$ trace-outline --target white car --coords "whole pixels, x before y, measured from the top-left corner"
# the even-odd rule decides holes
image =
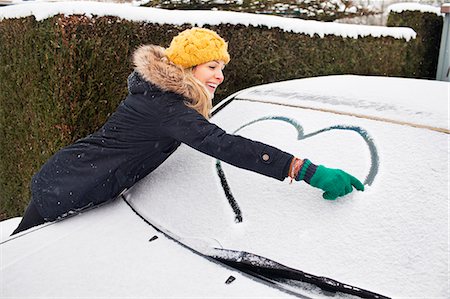
[[[449,298],[448,145],[448,107],[450,83],[413,79],[343,75],[301,79],[258,86],[236,93],[216,106],[211,120],[227,131],[270,144],[294,155],[330,167],[344,169],[365,183],[365,192],[356,191],[335,201],[324,200],[320,190],[301,182],[279,181],[223,163],[183,145],[161,166],[113,202],[59,222],[46,224],[9,237],[20,218],[1,221],[1,297],[58,297],[122,297],[289,298],[359,298]]]

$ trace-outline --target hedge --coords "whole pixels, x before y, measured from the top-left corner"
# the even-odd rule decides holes
[[[225,1],[205,0],[180,1],[178,0],[151,0],[141,6],[167,9],[186,10],[219,10],[251,13],[256,14],[276,15],[284,17],[305,19],[310,20],[325,21],[329,22],[344,18],[348,18],[360,16],[372,15],[376,13],[375,9],[358,5],[354,5],[352,1],[344,0],[337,0],[333,1],[325,0],[310,0],[306,1],[290,0],[285,0],[281,1],[275,0],[267,0],[263,1],[255,0],[229,0]],[[342,6],[346,7],[343,10]]]
[[[141,22],[133,22],[115,17],[88,17],[80,15],[65,16],[58,15],[38,22],[32,17],[13,19],[3,19],[0,23],[0,157],[0,220],[21,215],[30,198],[29,183],[32,176],[49,157],[63,146],[67,145],[99,128],[127,94],[126,78],[132,70],[130,55],[139,44],[155,44],[167,46],[174,35],[190,26],[163,25]],[[406,41],[402,39],[365,37],[356,39],[333,36],[318,37],[288,32],[274,28],[224,24],[211,27],[227,40],[232,60],[225,70],[226,79],[216,96],[216,103],[233,92],[254,85],[289,79],[334,74],[353,74],[414,77],[429,76],[428,72],[422,73],[422,69],[417,69],[417,63],[424,61],[424,51],[414,52],[417,47],[417,40]]]
[[[416,63],[410,66],[411,68],[406,72],[412,77],[432,79],[436,79],[436,76],[443,22],[443,17],[434,13],[415,11],[404,11],[400,13],[392,12],[388,16],[387,26],[398,27],[409,27],[415,30],[418,35],[413,47],[410,48],[411,53],[408,57],[413,56],[419,59]]]

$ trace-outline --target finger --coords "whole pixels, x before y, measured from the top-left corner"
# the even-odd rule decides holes
[[[351,193],[353,189],[352,185],[348,185],[346,186],[345,187],[345,194],[347,194]]]
[[[360,191],[364,191],[364,185],[356,178],[352,176],[351,177],[351,183],[356,189]]]
[[[323,193],[323,198],[327,200],[335,200],[337,197],[338,196],[333,194],[335,193],[332,193],[328,191]]]

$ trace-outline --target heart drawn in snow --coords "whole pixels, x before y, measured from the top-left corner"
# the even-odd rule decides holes
[[[304,134],[303,127],[293,119],[281,116],[266,116],[268,117],[263,117],[250,122],[242,126],[232,133],[235,134],[242,129],[255,123],[267,120],[277,120],[286,122],[295,127],[298,133],[297,140],[303,140],[321,133],[334,130],[346,130],[353,131],[360,135],[366,143],[369,149],[371,158],[371,164],[369,172],[363,183],[370,186],[373,183],[374,179],[378,172],[379,160],[377,149],[372,139],[367,132],[367,131],[362,128],[357,126],[337,125],[328,127],[308,134]],[[221,165],[220,161],[216,159],[216,170],[221,182],[222,187],[230,205],[235,215],[235,222],[239,223],[243,221],[242,213],[236,200],[232,194]]]

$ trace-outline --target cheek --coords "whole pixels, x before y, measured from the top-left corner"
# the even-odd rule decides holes
[[[206,72],[200,69],[197,69],[192,72],[192,73],[194,77],[203,83],[206,83],[207,79],[207,74],[204,73]]]

